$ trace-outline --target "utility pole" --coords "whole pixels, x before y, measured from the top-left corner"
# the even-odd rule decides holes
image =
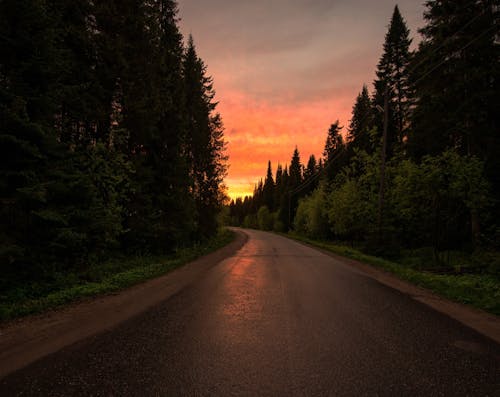
[[[383,238],[383,213],[385,197],[385,165],[386,161],[387,141],[388,119],[388,86],[386,82],[384,93],[384,121],[383,125],[382,148],[381,156],[380,175],[379,200],[378,225],[379,237],[382,242]]]

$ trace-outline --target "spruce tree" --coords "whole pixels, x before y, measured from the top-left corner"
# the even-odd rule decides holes
[[[361,92],[357,96],[352,112],[352,118],[349,125],[347,139],[350,149],[354,149],[363,150],[370,154],[373,150],[370,133],[374,123],[373,108],[367,86],[363,85]]]
[[[328,180],[332,181],[337,172],[341,169],[344,164],[346,159],[344,151],[345,147],[343,138],[341,134],[342,127],[339,124],[338,120],[330,126],[325,144],[323,155],[325,167],[327,167],[326,173]]]
[[[409,81],[408,66],[411,59],[409,31],[405,21],[401,15],[398,7],[396,4],[393,13],[383,47],[383,53],[379,61],[376,72],[377,78],[374,83],[375,91],[373,101],[376,108],[381,111],[375,113],[375,122],[380,135],[383,130],[383,119],[384,97],[388,97],[389,114],[387,130],[387,146],[389,155],[397,148],[401,148],[406,138],[409,121],[410,103],[412,96]]]
[[[423,36],[413,66],[412,80],[416,91],[416,108],[412,121],[412,133],[409,138],[409,147],[414,158],[418,159],[427,154],[438,155],[448,148],[452,148],[461,154],[475,156],[484,161],[486,174],[495,197],[500,197],[500,141],[498,133],[500,126],[499,108],[500,74],[500,46],[495,40],[498,33],[499,2],[488,0],[461,0],[457,1],[427,1],[424,17],[427,24],[420,31]],[[477,241],[479,233],[479,214],[472,210],[470,219],[473,241]],[[490,224],[495,224],[500,214],[500,207],[497,200]]]
[[[420,30],[423,37],[413,63],[412,79],[416,90],[416,108],[412,123],[413,129],[409,144],[413,155],[418,158],[425,154],[439,154],[448,147],[454,147],[464,154],[476,155],[486,161],[486,167],[490,175],[498,174],[499,143],[498,132],[500,121],[498,110],[500,103],[498,94],[500,87],[500,45],[495,44],[495,34],[498,30],[499,8],[498,1],[482,0],[483,1],[462,0],[458,1],[427,1],[424,16],[427,25]]]
[[[268,166],[263,188],[263,202],[271,212],[274,211],[274,198],[275,184],[273,178],[271,164],[268,160]]]
[[[184,58],[183,67],[185,86],[187,135],[186,136],[186,154],[189,159],[190,172],[192,181],[192,189],[195,199],[197,214],[197,222],[202,236],[207,236],[214,233],[216,228],[216,215],[222,204],[223,197],[222,184],[226,171],[224,151],[225,147],[222,124],[219,115],[215,112],[216,104],[213,99],[215,95],[212,79],[206,75],[206,67],[201,59],[197,55],[193,39],[190,35]]]
[[[299,185],[301,184],[303,179],[302,170],[302,166],[298,149],[296,147],[293,153],[290,164],[289,171],[289,185],[291,190],[295,189]]]

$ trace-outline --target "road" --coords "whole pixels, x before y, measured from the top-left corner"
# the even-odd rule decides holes
[[[245,231],[249,236],[248,243],[233,256],[210,268],[173,296],[111,329],[87,338],[39,360],[0,380],[0,395],[9,396],[338,396],[500,396],[500,346],[469,328],[402,293],[383,285],[340,260],[296,242],[265,232]]]

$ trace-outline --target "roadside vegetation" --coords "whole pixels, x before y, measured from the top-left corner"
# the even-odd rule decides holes
[[[214,251],[230,243],[234,238],[234,232],[224,229],[220,229],[217,235],[203,242],[187,248],[183,248],[167,255],[117,256],[103,263],[92,265],[80,272],[60,273],[51,273],[44,279],[11,285],[3,291],[0,301],[0,321],[4,321],[30,314],[39,313],[75,301],[118,291],[139,283],[165,274],[199,257]]]
[[[256,184],[253,196],[233,200],[229,207],[230,224],[287,233],[338,253],[379,266],[415,283],[429,288],[449,298],[500,314],[500,173],[499,111],[500,105],[500,46],[496,27],[500,10],[487,1],[462,0],[454,2],[427,1],[424,19],[426,24],[419,32],[423,38],[415,50],[411,50],[410,32],[397,6],[393,12],[378,65],[372,91],[364,84],[353,106],[352,117],[345,133],[337,120],[328,130],[323,153],[319,159],[312,155],[302,164],[298,148],[294,148],[289,165],[277,164],[275,174],[269,161],[266,176]]]
[[[224,178],[227,170],[223,124],[216,108],[215,91],[203,60],[198,57],[193,37],[185,38],[179,32],[176,1],[109,1],[5,0],[0,3],[0,225],[0,305],[2,318],[37,311],[78,297],[116,289],[175,267],[195,255],[217,232],[217,215],[225,199]]]

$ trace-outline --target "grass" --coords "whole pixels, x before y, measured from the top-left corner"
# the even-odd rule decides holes
[[[235,237],[234,233],[224,228],[215,237],[204,243],[188,248],[182,249],[169,256],[150,256],[115,258],[101,264],[91,266],[85,273],[79,274],[56,275],[48,281],[42,282],[34,282],[10,289],[6,294],[0,297],[0,322],[32,314],[40,313],[84,298],[93,297],[118,291],[139,283],[165,274],[199,257],[214,251],[230,243]]]
[[[496,315],[500,315],[500,277],[486,272],[474,274],[440,274],[415,268],[404,263],[415,262],[406,257],[402,259],[402,263],[388,260],[366,254],[350,247],[329,242],[312,240],[295,234],[287,234],[286,236],[326,250],[345,257],[351,258],[382,269],[394,274],[400,278],[414,284],[428,289],[442,296],[454,301],[470,305]]]

